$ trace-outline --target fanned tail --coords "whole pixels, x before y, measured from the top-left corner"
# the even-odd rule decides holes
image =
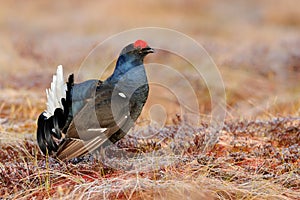
[[[57,70],[57,74],[53,76],[53,81],[50,89],[46,90],[47,94],[47,110],[40,114],[37,124],[38,125],[37,132],[37,141],[40,148],[43,153],[51,155],[52,153],[57,151],[58,147],[57,143],[62,137],[62,131],[64,134],[72,119],[72,100],[71,91],[74,84],[74,78],[73,74],[69,76],[68,82],[65,84],[63,81],[63,72],[61,64]]]

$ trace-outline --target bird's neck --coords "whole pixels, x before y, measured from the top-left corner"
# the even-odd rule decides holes
[[[113,73],[106,81],[110,84],[115,85],[121,82],[125,82],[138,81],[136,82],[143,81],[147,81],[146,75],[143,63],[143,60],[139,60],[132,57],[127,57],[123,55],[120,55],[117,61],[115,69]]]

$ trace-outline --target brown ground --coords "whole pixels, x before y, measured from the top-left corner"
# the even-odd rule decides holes
[[[74,198],[170,199],[298,199],[300,195],[300,117],[300,88],[299,84],[300,72],[300,11],[297,0],[275,1],[268,0],[238,1],[166,1],[161,3],[140,1],[88,1],[78,1],[54,3],[50,1],[18,1],[2,2],[0,10],[0,134],[0,198],[61,198]],[[173,97],[162,88],[152,85],[149,100],[139,123],[148,119],[147,112],[153,103],[163,105],[168,114],[168,125],[160,131],[150,127],[145,132],[158,134],[154,137],[143,141],[133,136],[125,137],[117,146],[136,152],[148,152],[152,150],[169,152],[175,160],[173,164],[146,171],[130,167],[124,170],[113,169],[94,160],[77,164],[58,163],[54,160],[41,156],[34,140],[37,116],[45,107],[45,88],[49,87],[52,75],[59,63],[64,65],[66,73],[76,71],[84,58],[94,46],[113,34],[132,28],[147,26],[156,26],[174,29],[190,36],[203,45],[216,63],[221,73],[226,89],[227,118],[224,127],[218,132],[220,137],[216,143],[207,146],[207,137],[212,133],[207,127],[211,104],[208,91],[186,66],[181,66],[182,73],[189,78],[196,90],[200,113],[205,117],[199,126],[191,127],[184,124],[181,118],[176,117],[179,107]],[[146,62],[164,59],[163,54],[147,58]],[[167,59],[170,66],[176,64],[172,57]],[[166,77],[158,72],[157,76]],[[158,139],[168,137],[162,141]]]

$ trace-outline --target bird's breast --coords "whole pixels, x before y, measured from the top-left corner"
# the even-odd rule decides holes
[[[132,95],[130,99],[130,104],[129,102],[130,109],[129,107],[131,117],[135,122],[137,118],[138,118],[142,111],[144,105],[148,97],[149,89],[149,88],[148,84],[145,84],[137,89]]]

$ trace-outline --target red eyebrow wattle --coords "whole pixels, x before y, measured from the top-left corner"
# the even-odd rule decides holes
[[[141,47],[139,48],[144,48],[148,46],[147,42],[146,42],[142,40],[138,40],[134,43],[134,47],[136,48]]]

